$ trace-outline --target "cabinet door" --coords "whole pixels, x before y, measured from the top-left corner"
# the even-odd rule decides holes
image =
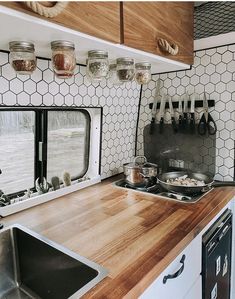
[[[195,283],[183,299],[202,299],[202,279],[200,275],[199,277]]]
[[[30,9],[26,6],[24,2],[2,2],[0,4],[32,15],[58,24],[102,39],[108,40],[116,43],[120,43],[120,3],[118,2],[70,2],[61,14],[53,18],[49,18],[43,17],[35,13]],[[51,2],[47,2],[43,5],[52,6]]]
[[[201,271],[201,237],[197,236],[177,257],[160,275],[145,291],[140,297],[140,299],[173,299],[171,298],[179,299],[183,299],[184,297],[194,284],[197,280],[200,275]],[[165,280],[166,276],[175,274],[178,272],[178,275],[173,278]],[[180,262],[184,254],[185,259],[183,264]],[[182,269],[182,273],[178,271]],[[200,297],[196,298],[199,299]]]
[[[123,20],[124,30],[123,43],[127,46],[162,56],[189,64],[193,64],[193,2],[123,2]],[[166,39],[170,44],[174,43],[178,45],[179,51],[177,55],[175,56],[167,54],[160,49],[157,42],[159,38]]]

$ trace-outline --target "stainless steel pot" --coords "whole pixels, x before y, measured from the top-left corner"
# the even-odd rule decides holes
[[[127,163],[123,165],[123,168],[126,182],[131,185],[136,187],[147,186],[151,185],[155,180],[156,183],[156,177],[158,173],[158,165],[152,163],[148,163],[146,157],[144,156],[137,156],[132,163]],[[138,158],[139,160],[140,158],[144,160],[144,162],[137,162]]]

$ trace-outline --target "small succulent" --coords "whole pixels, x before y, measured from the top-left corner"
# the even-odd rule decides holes
[[[6,196],[2,190],[0,190],[0,207],[3,206],[9,205],[10,203],[10,201],[7,195]]]
[[[39,182],[40,178],[37,178],[36,183],[35,181],[35,186],[38,193],[39,194],[43,194],[48,192],[50,187],[50,184],[47,182],[45,177],[44,176],[41,183]]]
[[[60,189],[60,182],[59,177],[55,176],[51,178],[51,184],[53,188],[53,190],[57,190]]]
[[[34,192],[29,189],[28,189],[24,192],[25,198],[30,198],[33,193]]]
[[[71,178],[70,173],[66,172],[63,173],[63,178],[64,186],[70,186],[71,184]]]

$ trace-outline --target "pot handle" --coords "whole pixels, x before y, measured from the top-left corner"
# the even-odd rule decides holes
[[[235,187],[235,181],[215,181],[212,183],[212,187],[223,187],[230,186]]]
[[[134,159],[134,164],[137,164],[136,160],[137,162],[137,159],[142,158],[144,159],[144,163],[142,164],[147,163],[147,158],[146,157],[142,155],[143,156],[139,155],[141,156],[136,156]]]

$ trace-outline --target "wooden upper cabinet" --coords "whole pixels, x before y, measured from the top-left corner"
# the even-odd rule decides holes
[[[120,43],[120,2],[69,2],[69,3],[61,14],[53,18],[49,18],[43,17],[35,13],[24,4],[24,2],[10,2],[1,2],[0,4],[19,11],[25,12],[37,17],[42,18],[66,27],[106,40],[116,43]],[[54,2],[46,2],[45,4],[48,6]]]
[[[188,64],[193,64],[193,2],[123,2],[123,21],[124,33],[122,39],[124,45],[144,51],[159,55]],[[177,44],[179,48],[178,55],[174,56],[163,51],[158,47],[158,38],[166,39],[171,44]]]

